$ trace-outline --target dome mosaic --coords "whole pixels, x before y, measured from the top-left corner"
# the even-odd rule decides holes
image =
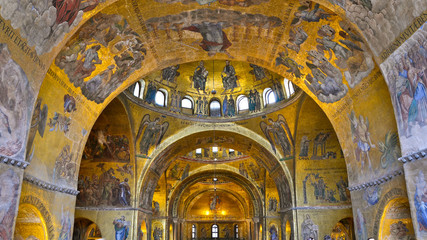
[[[212,60],[208,61],[191,62],[183,64],[171,66],[150,74],[139,80],[128,89],[127,96],[136,102],[145,106],[155,106],[154,110],[167,111],[174,114],[193,117],[201,119],[222,117],[227,118],[237,118],[241,116],[256,116],[273,106],[281,106],[295,96],[298,89],[292,82],[285,78],[264,68],[251,63],[223,60]]]

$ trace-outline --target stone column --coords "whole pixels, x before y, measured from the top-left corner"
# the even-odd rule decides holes
[[[259,233],[260,227],[259,218],[254,218],[253,220],[254,224],[253,231],[254,235],[253,233],[253,238],[254,240],[258,240],[260,239],[260,235]]]
[[[178,235],[179,237],[178,232],[178,220],[179,219],[175,218],[173,220],[173,240],[178,240]]]

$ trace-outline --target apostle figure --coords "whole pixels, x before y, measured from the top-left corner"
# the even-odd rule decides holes
[[[235,103],[233,98],[231,94],[227,102],[227,109],[228,107],[227,112],[229,114],[226,114],[230,117],[235,116]]]
[[[125,221],[125,217],[123,215],[122,217],[114,220],[113,222],[115,230],[115,240],[126,240],[128,236],[129,232],[129,222]]]
[[[261,100],[259,92],[255,89],[254,93],[255,99],[255,111],[260,111],[261,109]]]
[[[235,70],[233,66],[231,64],[230,66],[230,61],[227,60],[226,62],[226,66],[225,66],[221,75],[224,89],[227,90],[231,89],[231,92],[233,92],[234,88],[238,87],[237,86],[237,78]]]
[[[120,190],[119,200],[120,202],[123,206],[129,206],[130,204],[130,198],[131,194],[130,191],[130,187],[128,183],[128,178],[125,178],[124,182],[122,182],[119,184]]]
[[[254,112],[255,110],[255,105],[256,107],[255,100],[255,94],[251,91],[253,90],[250,90],[248,100],[249,98],[249,112]]]
[[[193,86],[199,93],[199,90],[202,90],[204,93],[208,74],[209,73],[206,69],[202,60],[199,64],[199,66],[197,66],[194,72],[193,79]]]

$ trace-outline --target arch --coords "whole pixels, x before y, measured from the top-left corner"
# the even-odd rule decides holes
[[[219,169],[215,171],[210,170],[208,171],[202,171],[191,175],[179,184],[171,194],[170,198],[171,203],[168,210],[169,215],[175,217],[185,217],[185,209],[189,208],[191,203],[194,203],[194,200],[199,198],[205,193],[212,190],[203,190],[196,192],[184,202],[182,200],[182,195],[185,191],[185,189],[195,184],[201,180],[199,179],[210,179],[215,177],[230,181],[235,182],[243,188],[247,192],[251,199],[249,203],[240,196],[232,191],[222,190],[223,191],[237,199],[240,205],[239,208],[244,211],[246,207],[247,210],[245,214],[247,218],[262,215],[263,210],[262,207],[261,194],[256,187],[254,183],[252,183],[247,179],[242,176],[232,172]],[[251,204],[254,208],[248,208],[251,206],[247,204]],[[181,202],[181,205],[178,203]]]
[[[392,199],[388,202],[383,211],[379,228],[378,235],[378,239],[408,238],[409,240],[411,237],[415,238],[415,235],[410,212],[409,202],[407,198],[397,198]]]
[[[133,95],[138,98],[140,97],[141,90],[141,86],[140,82],[136,82],[133,87],[134,88],[133,91]]]
[[[294,93],[295,95],[295,90],[294,86],[292,82],[286,78],[285,77],[283,83],[284,85],[286,97],[284,98],[289,99]]]
[[[181,107],[184,108],[190,109],[194,109],[194,99],[190,96],[187,95],[183,97],[181,101]]]
[[[237,239],[239,238],[239,226],[240,225],[236,224],[234,226],[234,238]]]
[[[355,240],[356,238],[355,239],[354,225],[353,218],[345,218],[343,219],[342,219],[338,222],[337,223],[332,230],[330,237],[333,239],[338,239]]]
[[[272,153],[270,144],[263,138],[249,129],[237,125],[233,131],[226,127],[222,126],[206,126],[205,131],[196,130],[196,128],[190,128],[185,131],[178,132],[173,140],[168,138],[152,152],[152,158],[145,166],[139,178],[137,188],[142,193],[147,193],[143,199],[141,194],[138,201],[143,209],[151,209],[151,203],[155,187],[160,176],[168,167],[176,156],[187,154],[186,150],[181,146],[189,146],[194,145],[195,138],[202,138],[211,135],[213,130],[216,130],[216,136],[218,137],[224,134],[232,134],[234,138],[234,142],[244,144],[239,146],[233,143],[223,143],[223,147],[230,148],[242,152],[246,152],[254,157],[258,161],[269,171],[275,169],[273,178],[277,186],[283,186],[278,188],[281,207],[288,206],[292,206],[294,199],[289,199],[286,197],[289,192],[293,192],[293,186],[289,171],[286,166],[280,164],[278,160],[282,158],[280,152]],[[251,153],[247,152],[249,144],[251,147]],[[198,145],[202,148],[206,146],[212,146],[211,145]]]
[[[15,228],[14,238],[30,239],[49,240],[48,231],[48,227],[45,220],[40,211],[36,207],[31,204],[25,203],[20,203],[16,221]],[[69,226],[71,231],[71,222],[69,222]],[[71,238],[71,233],[69,233],[70,235]]]
[[[248,97],[244,95],[241,95],[237,97],[236,102],[237,107],[237,111],[239,114],[245,112],[247,112],[249,109],[249,102]]]
[[[146,83],[144,79],[140,79],[138,82],[141,84],[141,88],[139,94],[139,98],[142,99],[144,98],[145,87]]]
[[[133,81],[133,79],[131,79],[124,84],[127,84]],[[346,161],[348,157],[349,159],[350,157],[348,153],[347,151],[346,156]],[[338,123],[336,123],[335,127],[338,128],[340,127]],[[343,136],[341,140],[346,140],[346,136]],[[115,96],[117,94],[115,93],[109,97],[111,97],[111,98]],[[96,109],[101,109],[105,106],[101,106]],[[144,71],[146,70],[141,70],[141,74],[144,74]],[[335,119],[335,118],[329,115],[327,116],[330,116],[330,119]],[[89,130],[92,123],[88,123],[89,127]],[[246,55],[245,54],[242,58],[246,57]],[[350,150],[352,149],[350,146]],[[37,163],[35,162],[33,161],[33,163]],[[110,100],[105,101],[107,102]],[[330,5],[330,6],[334,7],[331,5]],[[58,47],[59,49],[61,48],[59,47]],[[349,151],[350,153],[352,152],[350,151]],[[280,71],[282,70],[277,70]],[[309,95],[312,96],[314,95]],[[111,2],[113,2],[112,0]],[[344,113],[343,115],[345,115]],[[78,152],[77,154],[79,154]]]
[[[167,107],[168,97],[168,92],[167,90],[163,88],[159,88],[156,93],[155,98],[155,105],[161,107]]]
[[[264,107],[265,107],[272,104],[276,103],[277,97],[273,90],[270,88],[265,88],[263,91],[263,97]]]
[[[209,104],[209,116],[214,117],[221,117],[222,115],[221,107],[221,103],[218,99],[214,98],[213,100],[212,98]]]
[[[103,239],[100,230],[96,224],[95,223],[91,223],[93,224],[89,225],[87,232],[87,234],[85,234],[85,239],[90,240],[92,240]]]
[[[219,226],[217,224],[213,224],[211,228],[211,237],[214,239],[218,239],[219,237]]]

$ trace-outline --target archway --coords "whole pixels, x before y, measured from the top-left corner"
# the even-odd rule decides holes
[[[100,239],[102,240],[102,234],[97,224],[88,219],[82,218],[78,218],[74,220],[73,239],[80,240],[96,240]]]
[[[25,240],[48,240],[48,231],[46,223],[44,218],[38,209],[34,206],[30,204],[20,204],[20,206],[17,217],[15,229],[14,239]],[[70,221],[68,227],[71,232],[71,222]]]
[[[330,236],[332,240],[355,240],[354,228],[353,219],[351,218],[344,218],[346,219],[341,219],[333,228]]]
[[[396,198],[391,200],[390,200],[384,208],[383,213],[381,219],[378,237],[379,240],[386,239],[398,239],[415,237],[414,229],[412,223],[412,219],[411,219],[409,203],[408,199],[402,198]]]

